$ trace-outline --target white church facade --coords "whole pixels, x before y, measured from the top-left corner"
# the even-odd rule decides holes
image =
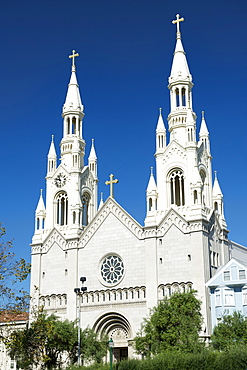
[[[144,225],[140,224],[123,209],[111,195],[105,202],[98,203],[97,158],[93,140],[87,165],[84,156],[83,121],[84,111],[76,75],[75,52],[70,56],[72,60],[72,70],[66,98],[63,108],[63,135],[60,145],[61,163],[57,165],[57,156],[53,139],[48,153],[45,203],[41,192],[35,215],[35,230],[32,241],[31,295],[37,305],[44,306],[48,313],[55,313],[62,318],[76,320],[78,301],[80,306],[82,328],[89,326],[99,334],[105,333],[115,342],[115,358],[131,356],[133,352],[132,341],[139,329],[143,319],[160,300],[176,291],[196,290],[201,301],[204,324],[202,335],[208,337],[211,332],[210,301],[208,290],[205,284],[214,274],[218,266],[226,264],[232,256],[246,256],[244,248],[235,244],[228,239],[228,232],[223,209],[223,197],[217,177],[212,178],[212,161],[209,133],[203,114],[197,135],[196,115],[193,109],[192,77],[183,47],[179,25],[182,18],[176,17],[177,36],[168,88],[170,92],[170,112],[168,119],[169,141],[161,111],[156,128],[156,174],[151,173],[146,193],[147,210]],[[84,284],[87,288],[79,299],[74,291],[75,287],[81,288]]]

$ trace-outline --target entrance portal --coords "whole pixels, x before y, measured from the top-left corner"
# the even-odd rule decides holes
[[[121,347],[115,348],[114,346],[113,350],[114,362],[118,362],[128,358],[128,347]]]
[[[93,328],[100,338],[102,334],[107,334],[108,338],[113,340],[114,344],[113,353],[113,358],[114,362],[117,362],[127,358],[132,353],[128,349],[129,344],[129,340],[132,338],[132,334],[130,325],[128,321],[124,316],[119,313],[115,312],[108,312],[100,317],[95,323]]]

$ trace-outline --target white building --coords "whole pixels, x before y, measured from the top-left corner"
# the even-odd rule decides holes
[[[72,70],[66,98],[63,108],[63,135],[60,146],[61,163],[57,166],[57,156],[52,139],[48,155],[45,205],[41,193],[35,215],[36,225],[32,243],[31,295],[36,297],[36,303],[43,305],[49,313],[55,312],[63,318],[74,320],[77,314],[77,298],[73,288],[81,286],[80,278],[86,276],[88,291],[84,293],[81,308],[82,327],[90,326],[98,333],[106,333],[114,339],[116,359],[133,353],[131,342],[140,328],[142,320],[159,300],[177,290],[196,289],[201,300],[204,319],[203,335],[207,336],[211,333],[210,303],[208,290],[204,285],[213,275],[217,267],[228,262],[231,253],[238,249],[245,255],[243,247],[236,245],[228,240],[228,232],[223,209],[223,196],[216,176],[212,180],[212,161],[208,128],[203,114],[197,135],[196,115],[193,109],[193,83],[182,43],[179,27],[181,19],[176,18],[177,38],[168,87],[170,91],[170,113],[168,117],[169,142],[161,111],[156,128],[156,175],[151,172],[146,194],[147,209],[144,227],[131,217],[111,196],[98,206],[97,182],[97,158],[93,142],[87,165],[84,156],[83,122],[84,112],[77,81],[74,50],[72,56]],[[35,296],[35,285],[39,290],[39,297]]]

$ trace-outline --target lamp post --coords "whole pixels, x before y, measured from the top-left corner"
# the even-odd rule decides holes
[[[112,370],[113,355],[113,351],[114,343],[112,339],[111,337],[108,343],[110,354],[110,370]]]
[[[78,317],[77,315],[78,321],[78,366],[82,365],[81,364],[81,356],[80,339],[81,319],[81,299],[80,299],[85,291],[87,290],[87,287],[84,287],[84,286],[80,288],[74,288],[74,292],[76,293],[76,300],[78,304]],[[86,277],[81,277],[80,280],[82,283],[82,284],[86,281]]]

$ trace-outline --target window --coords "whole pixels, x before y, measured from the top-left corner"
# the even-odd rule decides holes
[[[182,106],[186,106],[186,97],[185,93],[186,91],[184,87],[182,89]]]
[[[234,306],[234,290],[230,288],[225,288],[224,291],[224,304],[227,305]]]
[[[241,280],[245,280],[246,278],[246,274],[245,270],[239,270],[239,279]]]
[[[224,279],[224,281],[230,281],[230,271],[224,271],[223,277]]]
[[[243,305],[247,305],[247,287],[244,287],[242,290],[242,297]]]
[[[56,202],[56,223],[61,226],[66,225],[67,225],[68,221],[68,200],[67,193],[65,192],[61,192],[57,195]]]
[[[222,305],[221,302],[221,293],[220,289],[216,289],[215,292],[215,304],[216,306],[220,306]]]
[[[171,204],[176,204],[174,205],[180,206],[185,204],[184,189],[184,179],[183,172],[180,170],[175,170],[171,175],[170,179],[171,197]]]
[[[90,195],[88,193],[84,193],[82,197],[82,223],[85,227],[88,223],[88,211],[89,207]]]

